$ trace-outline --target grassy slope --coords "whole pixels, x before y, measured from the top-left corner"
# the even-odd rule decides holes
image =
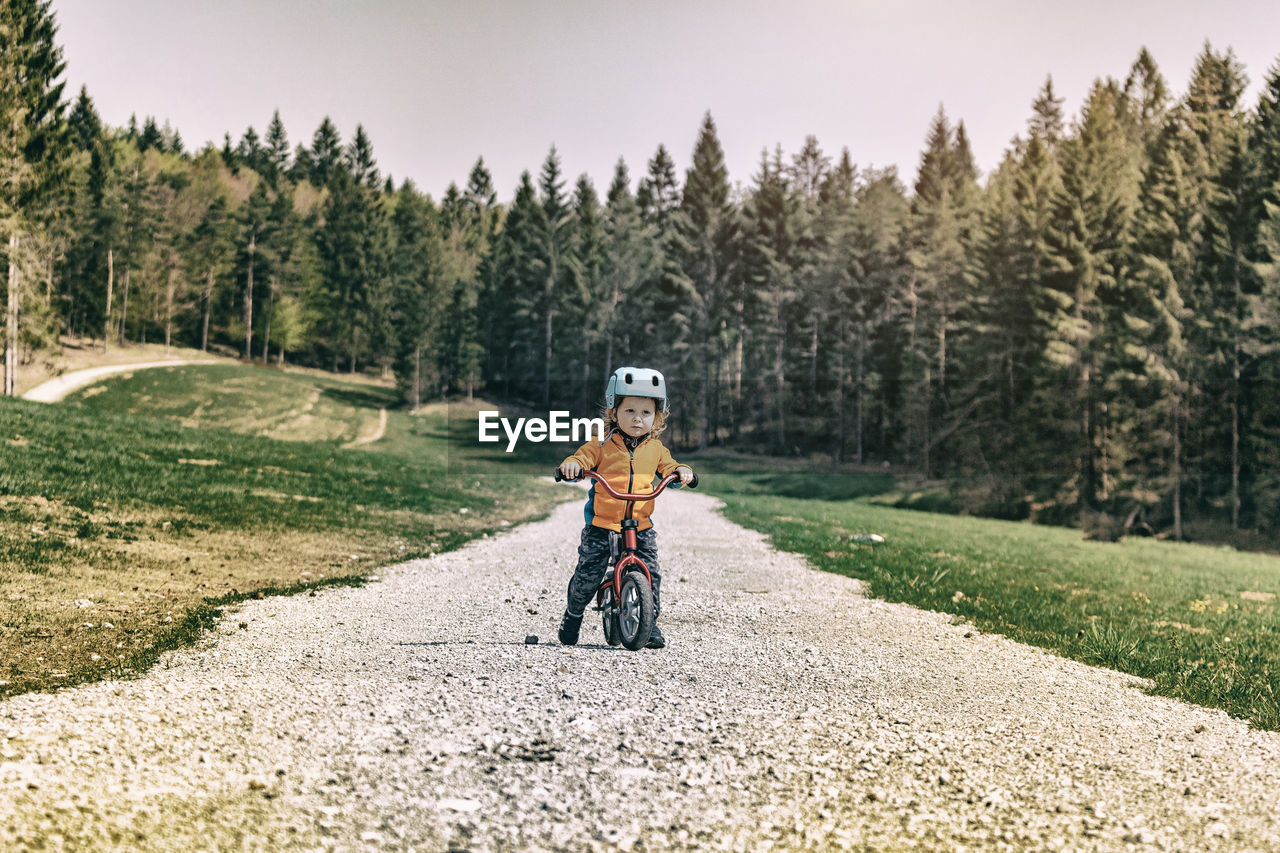
[[[1132,538],[1120,543],[1085,542],[1076,530],[927,513],[877,506],[867,498],[887,489],[884,476],[831,472],[807,472],[792,466],[770,466],[761,472],[761,462],[710,458],[699,464],[709,490],[726,501],[728,518],[770,534],[777,547],[806,555],[816,567],[866,580],[876,596],[958,616],[983,630],[995,632],[1075,658],[1152,679],[1155,692],[1226,710],[1267,729],[1280,729],[1280,631],[1275,624],[1280,593],[1280,557],[1221,548]],[[869,532],[884,535],[885,544],[868,545],[852,538]]]
[[[516,460],[465,459],[448,451],[450,433],[464,427],[442,407],[419,417],[391,410],[382,440],[348,449],[342,445],[377,428],[380,407],[395,403],[391,390],[316,376],[221,365],[150,370],[110,380],[52,406],[15,400],[0,401],[0,637],[0,696],[142,669],[162,650],[191,640],[221,604],[255,595],[360,579],[382,564],[454,547],[492,528],[540,516],[562,492],[529,480],[544,466]],[[533,493],[528,499],[508,495],[512,475]]]

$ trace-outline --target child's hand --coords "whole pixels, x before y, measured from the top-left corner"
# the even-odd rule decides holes
[[[580,464],[575,461],[565,461],[560,467],[560,471],[565,478],[572,480],[576,479],[582,474],[582,468]]]
[[[679,475],[681,484],[686,485],[692,481],[693,477],[693,472],[688,466],[677,466],[676,473]]]

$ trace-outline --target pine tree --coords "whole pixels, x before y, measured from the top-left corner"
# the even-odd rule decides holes
[[[822,189],[829,177],[831,168],[830,159],[822,151],[815,136],[807,136],[800,152],[793,156],[788,180],[795,198],[795,242],[793,262],[797,296],[785,321],[792,331],[791,336],[798,342],[803,340],[803,359],[787,371],[794,377],[797,393],[793,395],[793,406],[807,415],[819,405],[819,365],[823,361],[820,350],[827,312],[824,307],[832,299],[832,290],[829,236],[823,228]]]
[[[1133,64],[1124,84],[1123,97],[1131,120],[1132,138],[1137,149],[1144,152],[1149,150],[1164,127],[1170,99],[1170,94],[1166,83],[1149,51],[1144,47]]]
[[[276,110],[267,129],[265,156],[263,164],[265,168],[265,175],[274,187],[278,186],[279,179],[289,171],[289,145],[286,132],[278,110]]]
[[[373,154],[372,144],[364,130],[362,125],[357,125],[356,131],[352,141],[346,152],[347,164],[357,184],[370,189],[377,189],[379,182],[379,174]]]
[[[1174,538],[1183,538],[1184,445],[1188,412],[1188,381],[1192,366],[1188,357],[1185,328],[1191,319],[1184,296],[1192,290],[1196,269],[1195,257],[1202,216],[1196,200],[1197,191],[1183,158],[1190,145],[1180,113],[1169,120],[1150,148],[1152,156],[1143,180],[1137,241],[1138,263],[1135,273],[1145,286],[1146,305],[1134,306],[1143,336],[1129,352],[1139,363],[1132,368],[1147,380],[1146,387],[1134,387],[1149,421],[1143,432],[1149,445],[1144,478],[1158,496],[1166,500]]]
[[[542,209],[539,260],[542,276],[542,297],[539,311],[544,325],[542,364],[542,401],[544,408],[551,405],[551,383],[556,355],[554,349],[554,332],[557,314],[566,298],[566,275],[570,258],[573,223],[572,212],[564,195],[558,153],[553,145],[543,164],[539,178],[539,201]]]
[[[91,151],[101,138],[103,131],[102,123],[91,98],[87,92],[87,87],[82,86],[75,103],[68,117],[68,128],[72,142],[79,151]]]
[[[680,260],[685,256],[683,212],[680,205],[681,191],[673,160],[664,145],[660,145],[649,163],[647,174],[639,183],[636,196],[643,222],[652,228],[657,250],[651,275],[634,293],[633,306],[638,310],[630,316],[629,345],[631,358],[639,362],[657,365],[668,374],[668,395],[678,396],[681,386],[680,379],[671,368],[672,337],[684,338],[687,325],[677,318],[675,323],[670,322],[680,310],[681,296],[689,286]],[[672,405],[681,417],[687,417],[687,407]]]
[[[310,157],[312,169],[309,180],[318,187],[326,186],[340,166],[342,158],[342,149],[341,138],[336,128],[328,116],[325,116],[313,136]]]
[[[640,181],[637,190],[637,202],[646,220],[656,225],[661,229],[667,226],[670,218],[679,205],[680,191],[675,170],[675,164],[665,146],[660,144],[654,156],[649,162],[647,176]]]
[[[1028,132],[1031,137],[1039,138],[1045,146],[1051,150],[1055,148],[1063,135],[1065,127],[1062,110],[1063,99],[1054,94],[1052,76],[1050,75],[1046,80],[1044,85],[1033,102],[1033,115],[1029,122]]]
[[[571,372],[573,393],[566,398],[573,401],[578,411],[588,412],[605,380],[604,369],[599,365],[603,339],[613,318],[604,313],[606,237],[603,212],[598,195],[589,177],[585,174],[580,176],[575,186],[572,208],[571,246],[568,265],[568,299],[564,302],[566,327],[573,329],[580,346],[577,369]]]
[[[390,271],[394,285],[394,316],[400,331],[394,366],[398,386],[405,400],[415,412],[430,392],[439,386],[438,330],[444,308],[441,289],[441,263],[442,243],[434,211],[428,199],[407,182],[397,191],[390,223],[393,249],[390,255]]]
[[[954,361],[952,336],[968,299],[965,274],[965,250],[977,227],[977,172],[966,138],[960,131],[953,131],[941,106],[931,123],[916,182],[912,204],[913,233],[910,257],[914,270],[906,295],[908,364],[903,378],[915,387],[909,398],[913,405],[904,411],[906,431],[917,469],[927,476],[932,472],[936,447],[955,426],[950,421],[950,380],[960,373]]]
[[[1097,81],[1085,105],[1076,135],[1062,143],[1062,184],[1048,237],[1051,259],[1040,289],[1040,317],[1045,343],[1045,358],[1054,369],[1042,378],[1044,395],[1065,404],[1051,423],[1074,424],[1074,432],[1062,436],[1063,446],[1075,446],[1076,467],[1060,500],[1078,508],[1082,517],[1111,508],[1122,487],[1116,480],[1131,450],[1125,443],[1132,426],[1124,399],[1106,382],[1109,357],[1123,350],[1127,342],[1123,310],[1129,298],[1133,214],[1137,203],[1138,177],[1135,160],[1122,123],[1125,109],[1118,83]]]
[[[287,172],[288,177],[297,184],[303,181],[311,182],[313,175],[313,163],[310,149],[300,143],[295,147],[292,157],[292,163]]]
[[[189,253],[193,276],[199,280],[202,286],[200,299],[201,315],[199,346],[202,351],[208,351],[211,316],[219,282],[224,280],[234,256],[234,221],[225,196],[218,195],[214,198],[193,231]]]
[[[785,319],[796,294],[792,257],[795,240],[795,196],[791,191],[779,146],[771,159],[767,151],[762,152],[760,168],[743,210],[742,276],[747,297],[744,307],[750,336],[747,340],[744,373],[762,379],[751,398],[743,401],[753,416],[756,440],[778,452],[788,452],[787,383],[785,365],[788,342]]]
[[[530,175],[526,170],[521,175],[497,245],[496,283],[493,289],[493,320],[491,331],[495,345],[489,354],[487,375],[490,383],[499,387],[503,397],[534,403],[540,398],[543,384],[538,369],[543,341],[543,328],[541,306],[545,279],[542,260],[544,227],[541,221],[544,214]]]
[[[1218,55],[1207,42],[1197,60],[1184,101],[1184,114],[1191,143],[1185,157],[1188,170],[1199,189],[1198,204],[1203,220],[1195,283],[1186,299],[1197,320],[1188,330],[1188,342],[1198,368],[1194,393],[1207,395],[1200,405],[1206,411],[1215,410],[1226,414],[1225,421],[1199,420],[1206,431],[1201,441],[1202,483],[1225,483],[1225,488],[1210,486],[1211,492],[1197,496],[1203,504],[1226,499],[1233,529],[1241,526],[1244,410],[1249,402],[1242,396],[1245,361],[1243,354],[1246,293],[1254,289],[1248,244],[1255,239],[1257,226],[1249,200],[1249,167],[1246,128],[1240,102],[1245,86],[1244,71],[1230,50]],[[1227,447],[1227,458],[1220,458],[1216,448]]]
[[[152,149],[165,150],[165,139],[153,116],[147,116],[142,131],[138,139],[139,150],[144,153]]]
[[[230,134],[229,132],[224,134],[224,142],[220,152],[223,163],[234,173],[238,170],[240,164],[233,146]]]
[[[1250,457],[1254,472],[1249,498],[1253,507],[1254,525],[1271,531],[1280,526],[1280,472],[1280,434],[1275,425],[1280,423],[1280,396],[1273,392],[1280,384],[1280,353],[1277,349],[1276,331],[1280,324],[1280,230],[1280,60],[1268,70],[1259,102],[1249,124],[1249,170],[1247,202],[1249,219],[1257,225],[1248,255],[1254,287],[1245,295],[1247,324],[1242,349],[1250,362],[1251,410],[1243,453]]]
[[[1051,333],[1040,321],[1043,279],[1056,267],[1050,237],[1061,189],[1061,171],[1048,137],[1042,137],[1032,121],[1032,134],[1008,170],[1008,222],[1004,221],[997,194],[989,192],[996,204],[989,206],[984,286],[995,345],[990,349],[995,362],[988,371],[1000,388],[991,419],[1009,428],[989,431],[991,438],[1008,437],[1009,449],[991,447],[987,458],[996,460],[1006,481],[1011,515],[1020,516],[1022,509],[1013,510],[1012,503],[1028,493],[1045,504],[1053,500],[1062,482],[1071,476],[1072,465],[1061,466],[1060,416],[1057,407],[1061,398],[1055,385],[1035,394],[1036,382],[1043,381],[1045,353]],[[997,192],[1007,183],[992,177]]]
[[[734,327],[730,326],[733,279],[735,268],[733,253],[737,232],[736,212],[730,198],[727,168],[714,121],[709,111],[704,117],[683,190],[680,220],[683,276],[678,280],[683,287],[672,319],[687,329],[687,340],[673,343],[686,347],[691,361],[682,372],[697,381],[698,448],[703,450],[719,432],[719,393]]]
[[[842,305],[847,306],[848,337],[844,338],[845,361],[852,386],[854,459],[862,463],[870,450],[886,458],[897,454],[892,438],[896,411],[902,407],[900,341],[902,303],[910,268],[907,261],[910,209],[905,190],[894,169],[868,171],[855,189],[855,202],[848,225],[848,256],[841,259],[848,267],[847,288],[840,295]],[[840,428],[843,452],[847,454],[848,432]]]
[[[630,189],[629,172],[624,160],[619,159],[607,194],[604,218],[604,228],[607,247],[604,273],[606,284],[601,306],[604,340],[604,370],[611,372],[623,363],[635,362],[631,349],[631,330],[635,328],[637,336],[643,332],[643,318],[649,314],[641,292],[644,284],[656,275],[658,250],[655,225],[644,223],[639,205]],[[616,318],[625,318],[626,322],[615,322]]]
[[[86,90],[83,86],[68,119],[69,135],[75,150],[70,187],[72,197],[67,224],[68,247],[57,274],[64,284],[67,303],[65,314],[66,327],[84,337],[86,333],[95,336],[102,327],[104,305],[98,294],[105,280],[106,250],[100,245],[95,226],[109,170],[104,158],[109,156],[109,144],[105,138],[100,119]]]
[[[443,277],[447,300],[447,312],[450,318],[446,333],[444,364],[447,376],[471,397],[485,377],[485,342],[493,334],[494,318],[489,311],[502,311],[501,302],[495,297],[496,271],[493,255],[497,235],[498,211],[490,174],[480,158],[471,170],[466,189],[461,192],[455,184],[450,185],[442,202],[438,218],[444,242]]]
[[[15,395],[18,354],[19,317],[34,269],[30,249],[39,239],[43,204],[61,187],[66,175],[67,131],[61,76],[65,68],[60,47],[55,44],[56,24],[48,0],[11,0],[0,5],[0,234],[7,243],[6,261],[8,270],[5,335],[5,395]]]
[[[270,212],[272,205],[265,183],[257,183],[241,213],[240,236],[238,243],[239,260],[237,266],[243,282],[242,299],[242,316],[244,360],[252,361],[252,346],[254,331],[255,307],[259,299],[259,289],[268,272],[270,261],[269,248],[269,237],[272,227]]]
[[[1250,153],[1252,170],[1251,183],[1256,189],[1252,199],[1254,207],[1253,216],[1260,221],[1268,217],[1264,209],[1265,203],[1280,204],[1280,61],[1276,61],[1268,73],[1262,94],[1249,127],[1248,149]],[[1260,253],[1257,258],[1265,263],[1275,259],[1268,252],[1265,257]]]

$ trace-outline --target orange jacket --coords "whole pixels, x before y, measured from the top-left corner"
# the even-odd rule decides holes
[[[583,445],[563,462],[576,461],[584,468],[597,471],[617,492],[645,494],[652,491],[655,476],[664,477],[673,472],[679,466],[665,446],[656,438],[646,437],[632,450],[627,449],[622,432],[613,431],[603,443],[593,441]],[[619,532],[626,510],[626,502],[616,500],[603,492],[597,493],[596,484],[593,480],[584,512],[587,524]],[[639,522],[639,531],[653,527],[649,518],[653,511],[655,501],[635,503],[632,517]]]

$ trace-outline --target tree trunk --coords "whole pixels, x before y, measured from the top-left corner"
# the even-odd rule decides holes
[[[845,376],[845,359],[848,339],[847,320],[842,316],[839,324],[834,399],[836,422],[836,461],[841,462],[845,461],[847,439],[846,434],[845,401],[844,394],[846,385]]]
[[[860,466],[864,461],[864,446],[863,442],[864,424],[864,400],[865,380],[866,342],[868,331],[864,323],[860,330],[856,348],[855,381],[855,436],[856,448],[855,457],[856,461]]]
[[[131,273],[131,263],[127,263],[125,269],[123,290],[122,291],[122,307],[119,328],[118,342],[120,346],[124,345],[127,321],[128,299],[130,289]]]
[[[585,415],[590,409],[591,362],[590,358],[591,350],[590,340],[584,335],[583,340],[583,355],[580,393],[577,398],[578,411]]]
[[[1240,530],[1240,521],[1241,498],[1240,489],[1241,461],[1240,408],[1239,388],[1241,375],[1240,350],[1238,343],[1233,354],[1233,378],[1231,406],[1231,519],[1232,530]]]
[[[204,303],[202,323],[202,337],[201,350],[207,352],[211,307],[211,302],[214,283],[214,266],[210,265],[207,273],[206,286],[204,292]]]
[[[777,331],[777,337],[774,354],[775,391],[776,395],[775,406],[778,421],[777,428],[778,448],[780,453],[786,454],[786,430],[784,397],[785,393],[783,321],[780,306],[774,318]]]
[[[108,341],[111,331],[111,320],[114,278],[114,257],[113,248],[109,247],[107,261],[108,274],[107,278],[106,299],[106,305],[104,325],[104,356],[107,352],[108,348]]]
[[[551,365],[553,354],[553,322],[551,306],[552,286],[549,278],[547,288],[547,299],[548,303],[545,320],[544,347],[544,408],[550,408],[550,389]]]
[[[413,396],[413,406],[412,411],[416,413],[419,410],[421,402],[421,354],[422,348],[420,344],[415,347],[414,360],[414,372],[412,388]]]
[[[808,355],[810,363],[809,380],[811,400],[816,402],[819,397],[817,383],[818,372],[817,365],[818,361],[819,331],[820,320],[816,311],[811,316],[811,337]]]
[[[745,307],[743,300],[736,300],[734,308],[738,320],[737,331],[734,349],[731,382],[732,386],[729,403],[729,438],[731,442],[736,440],[738,436],[738,421],[741,410],[742,384],[744,365],[744,352],[746,332]]]
[[[166,309],[165,332],[165,345],[167,355],[171,345],[171,332],[176,272],[176,268],[170,268],[168,275],[166,286]]]
[[[253,286],[254,264],[256,248],[256,233],[251,231],[248,251],[249,255],[246,286],[244,298],[245,344],[245,356],[246,360],[252,361],[252,350],[251,345],[253,330],[252,324],[253,320]]]
[[[549,256],[548,275],[545,288],[546,309],[544,345],[544,407],[550,408],[550,393],[551,367],[553,355],[553,323],[555,291],[555,287],[558,276],[558,250],[553,236],[552,243],[549,247]],[[556,223],[552,223],[553,230]]]
[[[707,356],[707,348],[705,344],[701,349],[703,350],[700,396],[699,431],[699,437],[698,450],[706,450],[708,446],[709,414],[708,407],[710,395],[710,360]]]
[[[1173,440],[1171,467],[1174,534],[1175,541],[1181,541],[1183,537],[1181,502],[1182,456],[1182,410],[1183,402],[1180,394],[1175,403],[1174,411]]]
[[[4,396],[16,396],[16,384],[18,349],[19,312],[20,303],[19,294],[19,275],[16,256],[18,251],[19,241],[16,233],[11,233],[9,240],[7,307],[6,309],[6,333]]]
[[[275,277],[270,275],[268,289],[268,299],[263,340],[263,365],[269,364],[269,339],[273,314],[274,300],[274,295],[276,288]]]

